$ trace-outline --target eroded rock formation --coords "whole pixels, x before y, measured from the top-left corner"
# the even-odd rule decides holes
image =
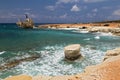
[[[117,49],[109,50],[105,53],[104,60],[105,62],[105,60],[114,56],[120,55],[120,48],[115,48]]]
[[[79,58],[80,56],[81,58],[80,49],[80,44],[71,44],[73,45],[69,45],[64,48],[65,58],[69,60],[74,60]]]

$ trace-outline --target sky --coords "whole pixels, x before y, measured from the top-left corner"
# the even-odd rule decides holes
[[[13,23],[17,22],[18,18],[22,19],[22,21],[25,17],[24,14],[28,14],[34,21],[36,23],[75,23],[90,22],[94,22],[110,20],[116,20],[120,19],[120,0],[0,0],[0,23]]]

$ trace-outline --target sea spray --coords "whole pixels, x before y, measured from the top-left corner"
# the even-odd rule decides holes
[[[84,58],[84,59],[80,61],[81,60],[77,60],[74,62],[69,62],[64,59],[64,57],[63,46],[48,46],[44,48],[46,50],[42,51],[41,52],[41,58],[38,59],[32,62],[25,62],[21,64],[14,68],[16,69],[14,70],[21,71],[19,72],[31,75],[40,75],[38,74],[45,75],[69,75],[78,73],[83,71],[83,69],[87,66],[96,64],[101,62],[101,60],[103,56],[103,52],[98,50],[94,50],[87,46],[81,48],[81,53],[83,54]]]
[[[6,51],[2,51],[1,53],[0,51],[0,55],[4,54]]]

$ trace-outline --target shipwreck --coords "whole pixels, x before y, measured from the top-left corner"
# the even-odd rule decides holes
[[[16,23],[19,27],[24,28],[34,28],[34,23],[32,19],[27,16],[29,15],[25,14],[25,18],[27,18],[23,21],[19,19],[20,20]]]

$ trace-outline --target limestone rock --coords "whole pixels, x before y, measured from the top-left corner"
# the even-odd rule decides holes
[[[17,76],[9,77],[4,80],[32,80],[32,77],[27,75],[19,75]]]
[[[103,61],[105,61],[105,60],[114,56],[120,55],[120,48],[115,48],[117,49],[110,50],[109,49],[106,53]]]
[[[87,29],[89,30],[87,31],[92,32],[103,32],[107,33],[110,32],[115,35],[119,36],[120,34],[120,28],[116,28],[108,27],[91,27]]]
[[[73,76],[69,76],[65,75],[63,76],[56,76],[50,79],[51,80],[68,80]]]
[[[80,57],[81,56],[80,51],[80,44],[71,44],[73,45],[69,45],[64,48],[65,58],[69,60],[74,60]]]
[[[51,80],[52,76],[40,76],[42,75],[33,77],[33,79],[31,80]]]
[[[86,67],[85,71],[82,73],[76,75],[71,78],[70,80],[120,80],[120,64],[119,66],[120,62],[120,55],[116,56],[113,57],[108,59],[102,63],[94,66],[90,66]]]

